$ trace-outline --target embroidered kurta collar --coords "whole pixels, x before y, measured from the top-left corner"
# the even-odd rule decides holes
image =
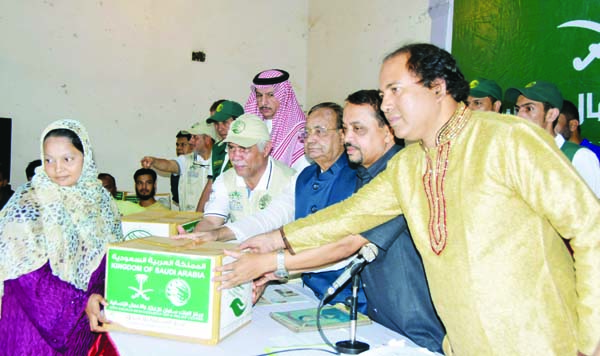
[[[461,101],[458,105],[456,110],[452,116],[440,129],[437,134],[435,143],[436,147],[440,146],[455,139],[462,131],[469,120],[471,116],[471,110],[466,107]],[[421,139],[420,145],[427,153],[428,150],[424,145]]]
[[[457,109],[450,119],[442,127],[437,133],[435,149],[428,150],[424,145],[422,140],[420,144],[426,154],[426,170],[423,176],[423,183],[424,189],[429,205],[429,214],[430,218],[429,227],[430,242],[432,250],[439,256],[442,252],[447,244],[448,233],[446,221],[447,217],[447,211],[445,195],[445,181],[447,170],[449,163],[449,158],[453,141],[462,131],[471,117],[471,112],[463,103],[459,103]]]

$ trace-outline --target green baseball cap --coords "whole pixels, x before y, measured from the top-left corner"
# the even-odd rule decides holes
[[[208,124],[205,120],[203,120],[192,125],[187,131],[189,134],[196,135],[200,135],[205,134],[216,140],[216,132],[213,125]]]
[[[515,104],[520,94],[532,100],[540,102],[548,102],[553,108],[562,109],[563,102],[563,98],[557,87],[551,83],[543,81],[535,81],[528,84],[523,88],[509,88],[506,92],[506,98],[508,102],[514,103]]]
[[[251,147],[261,141],[270,141],[270,135],[266,124],[257,116],[253,114],[244,114],[238,118],[231,124],[226,138],[223,142],[230,142],[245,147]]]
[[[234,101],[229,101],[227,100],[218,105],[216,109],[214,114],[205,121],[209,124],[216,122],[223,122],[232,117],[238,117],[243,114],[244,114],[244,110],[242,106],[238,103]]]
[[[497,100],[502,100],[502,91],[499,85],[495,81],[484,78],[477,78],[470,82],[470,95],[477,98],[482,98],[490,96]]]

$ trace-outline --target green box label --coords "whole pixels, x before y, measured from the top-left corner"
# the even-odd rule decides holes
[[[108,310],[142,315],[203,323],[209,322],[209,315],[211,283],[212,259],[207,257],[164,253],[147,251],[143,252],[132,250],[111,248],[108,253],[107,264],[107,276],[106,297],[109,302]]]

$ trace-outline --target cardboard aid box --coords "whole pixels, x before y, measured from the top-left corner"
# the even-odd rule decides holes
[[[222,339],[247,323],[251,321],[252,299],[252,289],[250,283],[218,292],[216,283],[211,281],[214,275],[213,268],[229,262],[232,258],[223,255],[223,248],[231,249],[237,246],[233,244],[214,242],[203,243],[189,247],[190,240],[177,240],[153,236],[109,245],[107,256],[106,284],[105,295],[110,305],[105,307],[106,316],[111,322],[110,329],[144,334],[206,344],[216,344]]]
[[[152,210],[128,215],[122,217],[122,230],[126,240],[143,237],[152,236],[156,236],[169,237],[177,234],[177,226],[180,225],[188,232],[192,232],[196,224],[202,219],[202,213],[196,212],[182,212],[166,210]]]

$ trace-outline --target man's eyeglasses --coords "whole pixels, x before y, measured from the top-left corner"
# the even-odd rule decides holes
[[[329,129],[324,127],[316,126],[318,127],[310,128],[306,128],[301,132],[299,133],[298,138],[302,142],[307,139],[310,135],[315,135],[320,138],[322,138],[326,136],[328,131],[335,131],[339,130],[337,128],[331,129]]]

